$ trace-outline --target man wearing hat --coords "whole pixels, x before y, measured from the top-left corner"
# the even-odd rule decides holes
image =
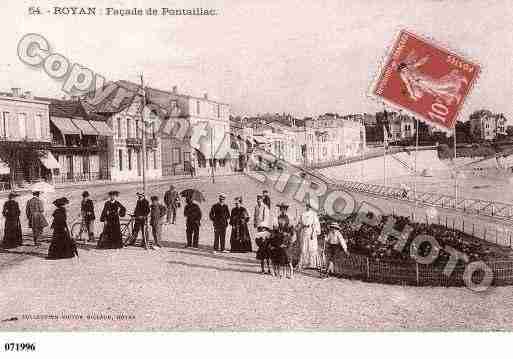
[[[8,199],[4,204],[2,213],[5,219],[4,231],[4,235],[2,243],[2,248],[14,248],[18,246],[22,245],[22,232],[20,218],[20,209],[18,203],[15,198],[19,195],[13,192],[9,194]]]
[[[210,218],[213,223],[214,233],[214,252],[220,250],[221,252],[225,251],[226,230],[230,216],[230,212],[228,207],[225,203],[226,196],[222,193],[218,195],[219,201],[212,206],[209,215]]]
[[[158,196],[153,196],[149,199],[151,200],[150,213],[150,225],[152,229],[153,243],[155,247],[160,247],[160,243],[162,234],[162,227],[164,219],[167,210],[165,206],[160,203]]]
[[[94,227],[95,213],[94,204],[91,199],[88,191],[84,191],[82,194],[81,210],[82,220],[84,225],[81,229],[79,235],[79,239],[82,234],[82,228],[86,229],[88,235],[89,241],[94,241]]]
[[[265,205],[270,209],[271,207],[271,201],[268,190],[263,190],[262,193],[262,200]]]
[[[184,208],[184,216],[186,219],[186,238],[187,242],[186,247],[198,248],[199,244],[199,230],[201,222],[202,214],[200,207],[195,203],[193,201],[192,197],[188,196],[186,199],[186,204]]]
[[[327,278],[332,270],[332,266],[334,266],[334,260],[340,248],[340,246],[347,255],[349,254],[347,244],[345,240],[340,231],[341,229],[338,223],[334,222],[329,223],[328,232],[325,238],[326,248],[326,261],[327,265],[326,269],[325,278]]]
[[[259,232],[262,223],[270,223],[270,210],[268,206],[267,208],[267,205],[263,203],[263,196],[261,195],[257,195],[257,203],[255,207],[254,208],[254,214],[253,218],[254,226]]]
[[[170,189],[166,191],[164,195],[164,204],[166,205],[167,211],[167,215],[166,219],[168,224],[170,223],[171,217],[172,219],[172,224],[175,224],[176,220],[176,214],[177,210],[180,206],[180,199],[178,193],[173,185],[170,185]]]
[[[146,225],[147,223],[147,218],[150,212],[150,205],[143,192],[136,192],[137,198],[138,198],[136,204],[134,211],[134,216],[135,218],[134,223],[134,227],[132,233],[132,239],[129,245],[135,245],[139,231],[141,231],[142,235],[142,239],[141,246],[147,246],[148,242]]]
[[[44,215],[44,206],[43,201],[39,198],[40,192],[38,191],[33,191],[33,197],[26,203],[26,214],[28,221],[29,226],[32,230],[34,242],[34,245],[39,245],[38,240],[39,236],[42,234],[43,230],[48,224],[48,223]]]

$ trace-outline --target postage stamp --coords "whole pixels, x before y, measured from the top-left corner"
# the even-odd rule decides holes
[[[441,129],[450,130],[454,128],[458,114],[480,72],[480,66],[460,56],[438,46],[429,41],[402,29],[399,34],[372,89],[372,94],[391,106],[400,108]]]

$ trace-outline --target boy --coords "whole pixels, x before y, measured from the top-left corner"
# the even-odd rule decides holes
[[[334,223],[330,223],[328,233],[326,236],[325,241],[327,246],[326,247],[327,266],[324,279],[329,278],[330,268],[334,264],[334,259],[336,255],[339,248],[342,247],[347,256],[348,254],[347,244],[340,231],[340,226],[336,223],[332,222]]]

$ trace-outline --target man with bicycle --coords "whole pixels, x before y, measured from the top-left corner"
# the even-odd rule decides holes
[[[81,210],[82,220],[83,225],[80,230],[79,237],[81,237],[83,230],[87,231],[88,235],[89,241],[94,241],[94,230],[95,210],[93,201],[88,197],[90,196],[88,191],[84,191],[82,194]]]
[[[131,241],[128,245],[135,245],[139,231],[141,231],[142,237],[141,247],[145,247],[148,243],[147,232],[147,218],[150,212],[150,206],[148,201],[145,197],[145,193],[137,192],[137,198],[136,206],[134,212],[134,225],[132,233],[132,237]]]

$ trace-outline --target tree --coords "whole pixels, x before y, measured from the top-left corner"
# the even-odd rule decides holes
[[[0,143],[0,158],[7,163],[10,169],[9,178],[9,182],[10,188],[13,188],[16,181],[16,170],[23,167],[21,163],[25,164],[29,163],[29,164],[39,160],[39,158],[45,154],[45,150],[31,146],[32,144],[25,145],[24,143],[6,141]]]

